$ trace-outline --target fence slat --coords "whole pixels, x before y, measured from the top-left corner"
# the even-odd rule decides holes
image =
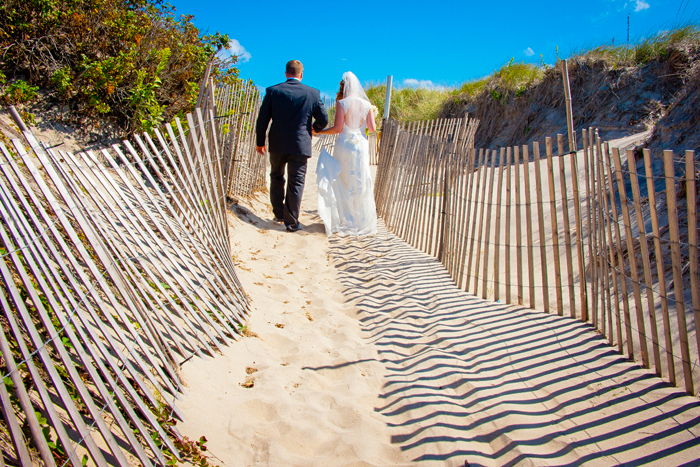
[[[550,136],[545,139],[545,148],[547,160],[547,167],[549,190],[553,248],[554,268],[555,280],[557,313],[561,316],[563,315],[563,302],[562,289],[561,266],[561,258],[559,244],[558,221],[556,202],[556,191],[555,186],[552,147],[552,140]]]
[[[465,286],[465,267],[466,269],[466,280],[468,284],[470,271],[469,266],[472,257],[467,255],[467,244],[470,238],[469,233],[469,228],[473,223],[473,218],[476,217],[476,206],[473,200],[478,192],[478,173],[479,161],[476,149],[472,148],[469,150],[471,157],[467,169],[469,172],[469,185],[467,191],[465,202],[467,207],[467,211],[463,229],[464,233],[462,241],[462,257],[459,282],[457,284],[460,289],[468,290],[468,285]],[[472,213],[472,206],[475,207]]]
[[[688,217],[688,242],[689,246],[688,253],[689,257],[691,294],[697,347],[699,356],[700,356],[700,272],[698,268],[698,238],[696,182],[695,154],[694,151],[685,151],[686,169],[686,196]]]
[[[568,195],[565,157],[563,139],[563,135],[557,134],[558,150],[558,158],[560,173],[560,181],[562,197],[563,228],[565,237],[565,244],[567,268],[568,289],[570,314],[572,318],[576,318],[576,307],[574,287],[573,259],[572,248],[571,228],[568,201]]]
[[[650,261],[650,255],[648,247],[646,229],[644,222],[644,214],[641,207],[641,199],[634,151],[628,149],[627,154],[627,158],[630,175],[631,188],[638,231],[638,235],[643,266],[645,294],[647,301],[647,308],[649,312],[652,343],[652,350],[654,358],[654,366],[656,374],[661,377],[663,374],[661,363],[656,315],[653,294]]]
[[[646,340],[646,328],[643,313],[636,256],[634,245],[629,212],[628,201],[625,185],[623,178],[621,159],[618,148],[613,148],[613,157],[618,186],[618,190],[625,229],[625,236],[630,267],[633,292],[637,323],[637,329],[642,360],[642,366],[649,369],[648,348]]]
[[[495,230],[494,251],[494,300],[500,301],[500,284],[501,280],[500,271],[500,256],[501,246],[500,242],[501,228],[502,192],[502,185],[504,173],[505,155],[505,148],[501,148],[499,158],[499,172],[497,190]]]
[[[694,394],[694,386],[687,332],[683,286],[679,225],[678,218],[678,209],[675,182],[675,173],[673,155],[673,150],[664,150],[664,169],[666,185],[666,192],[668,211],[669,230],[671,247],[671,254],[673,266],[674,298],[677,317],[684,376],[685,388],[688,393]]]
[[[516,220],[516,264],[517,286],[517,295],[518,305],[524,305],[523,276],[522,253],[522,216],[521,212],[522,200],[521,189],[520,170],[522,163],[520,156],[519,147],[515,145],[514,150],[514,165],[515,169],[514,173],[515,185],[515,204],[516,210],[515,214]]]
[[[592,137],[586,129],[582,129],[582,133],[584,162],[586,189],[586,209],[588,252],[588,269],[590,277],[591,291],[593,299],[591,300],[592,316],[592,324],[594,328],[598,328],[598,295],[597,262],[594,258],[593,249],[597,242],[596,235],[596,217],[593,213],[592,199],[593,197],[593,181],[595,177],[595,173],[592,155],[593,151],[592,146]]]
[[[542,273],[542,287],[543,311],[549,313],[550,309],[549,302],[548,267],[546,255],[546,244],[544,211],[540,165],[540,150],[538,142],[534,142],[533,145],[535,177],[536,185],[536,192],[538,219],[538,225],[540,248],[540,257]]]
[[[607,242],[609,253],[609,271],[612,276],[613,289],[611,290],[610,297],[614,310],[615,325],[618,345],[618,352],[623,354],[623,346],[622,329],[620,307],[620,287],[619,282],[622,280],[618,274],[615,244],[613,240],[613,229],[612,224],[618,219],[611,215],[611,207],[615,202],[609,189],[611,182],[609,184],[609,171],[604,168],[609,166],[605,158],[608,152],[608,147],[606,142],[599,152],[599,172],[601,179],[601,190],[603,194],[607,238]],[[610,335],[610,345],[613,345],[612,330],[612,315],[609,319]],[[600,141],[598,143],[600,147]]]
[[[488,278],[489,256],[490,250],[489,246],[491,226],[491,214],[493,210],[493,202],[494,182],[496,169],[497,151],[493,149],[492,153],[491,170],[489,178],[488,199],[488,203],[484,206],[487,212],[486,217],[484,242],[479,241],[480,246],[483,247],[484,255],[484,260],[482,282],[482,298],[486,299],[488,295],[488,288],[487,284]],[[478,266],[479,256],[477,256],[477,264]],[[475,296],[476,294],[476,287],[475,289]]]
[[[528,146],[524,144],[522,154],[524,162],[523,171],[523,178],[525,189],[525,212],[527,249],[528,267],[529,290],[530,308],[534,309],[536,307],[535,288],[534,259],[534,247],[532,223],[531,193],[532,189],[529,176],[530,168]]]
[[[505,277],[506,303],[511,304],[512,300],[511,291],[512,293],[511,262],[511,230],[512,212],[511,207],[513,194],[511,188],[512,184],[511,181],[512,147],[508,147],[506,150],[506,189],[505,228]]]
[[[477,167],[475,192],[471,234],[470,239],[469,257],[467,263],[467,272],[465,290],[469,291],[470,282],[472,275],[472,271],[471,266],[474,259],[474,247],[478,222],[477,221],[477,213],[480,204],[480,200],[484,198],[486,188],[485,185],[486,170],[484,168],[486,165],[486,156],[488,155],[488,151],[484,151],[484,149],[479,149],[479,163]],[[477,280],[478,272],[475,272],[474,281],[476,284]],[[481,215],[483,218],[483,203],[481,203]],[[478,264],[474,270],[474,271],[478,271]],[[481,187],[481,191],[478,189]]]
[[[581,321],[588,321],[587,281],[583,245],[583,233],[581,207],[579,184],[578,157],[574,147],[570,152],[572,176],[572,188],[574,199],[575,229],[576,239],[576,246],[578,262],[579,282],[579,291],[581,307]]]
[[[657,204],[652,162],[651,159],[651,153],[648,149],[644,149],[643,152],[648,195],[649,201],[650,217],[652,225],[652,234],[656,264],[657,279],[659,287],[659,295],[661,306],[667,367],[669,374],[669,381],[673,386],[677,385],[676,379],[675,362],[673,352],[673,346],[668,305],[667,290],[663,260],[664,255],[662,251],[659,222],[657,210]]]
[[[617,201],[618,197],[614,187],[615,170],[611,161],[610,148],[606,145],[604,153],[605,157],[605,165],[607,169],[607,177],[609,194],[612,211],[612,215],[611,222],[614,227],[613,229],[615,241],[614,245],[617,255],[617,261],[622,304],[623,306],[623,317],[627,347],[627,354],[629,359],[634,360],[634,352],[631,321],[630,314],[627,287],[627,278],[623,253],[622,250],[622,240],[621,231],[619,223],[619,216],[617,208]]]

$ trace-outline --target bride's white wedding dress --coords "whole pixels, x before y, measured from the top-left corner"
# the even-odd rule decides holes
[[[342,106],[345,116],[344,128],[338,135],[333,151],[332,158],[324,149],[319,159],[317,168],[318,198],[318,212],[324,223],[328,236],[334,233],[359,236],[376,234],[377,230],[377,220],[369,162],[369,143],[365,136],[366,118],[372,106],[368,100],[348,95],[346,82],[346,97],[335,104]]]

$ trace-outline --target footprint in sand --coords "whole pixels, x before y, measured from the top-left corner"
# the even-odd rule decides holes
[[[338,407],[330,412],[329,417],[330,422],[342,429],[349,429],[360,425],[362,421],[361,417],[358,412],[351,408],[347,407]]]
[[[252,399],[239,405],[235,412],[240,415],[240,420],[247,420],[250,422],[256,420],[269,422],[279,420],[280,416],[275,405],[256,399]]]

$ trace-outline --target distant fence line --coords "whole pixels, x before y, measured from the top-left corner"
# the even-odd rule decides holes
[[[13,465],[81,466],[84,455],[95,465],[166,465],[172,457],[178,457],[177,432],[168,427],[168,420],[179,413],[174,403],[184,387],[178,367],[193,356],[212,355],[238,335],[249,311],[249,302],[236,276],[230,250],[226,194],[247,195],[260,187],[261,157],[252,157],[250,135],[260,93],[249,85],[215,90],[210,86],[203,95],[202,108],[150,135],[145,134],[103,150],[72,153],[41,145],[30,131],[23,132],[31,150],[15,139],[10,147],[0,144],[0,274],[6,286],[0,296],[0,371],[4,384],[0,384],[0,443],[5,461]],[[217,108],[225,112],[223,119],[214,115]]]
[[[216,116],[219,140],[222,144],[223,172],[227,195],[234,198],[240,197],[245,198],[251,197],[257,191],[264,189],[266,182],[265,174],[266,168],[266,159],[256,153],[256,144],[255,125],[259,111],[262,97],[256,86],[251,82],[238,82],[233,85],[217,88],[212,80],[208,82],[206,97],[203,101],[203,111],[212,110]]]
[[[595,129],[582,130],[583,149],[576,153],[565,152],[563,137],[547,138],[543,149],[537,144],[491,150],[471,148],[463,134],[468,124],[444,120],[403,125],[395,121],[384,122],[375,194],[378,212],[389,229],[412,245],[440,259],[458,286],[485,299],[523,305],[587,321],[623,354],[675,385],[681,379],[687,392],[694,395],[700,376],[698,362],[700,315],[700,277],[698,270],[697,209],[698,169],[692,150],[677,158],[669,150],[653,158],[649,150],[640,151],[638,162],[633,151],[623,152],[601,141]]]

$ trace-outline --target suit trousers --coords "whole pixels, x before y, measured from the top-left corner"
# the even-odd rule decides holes
[[[274,216],[279,219],[283,219],[285,225],[297,227],[298,223],[308,161],[308,157],[301,155],[276,154],[270,153],[270,163],[271,167],[270,174],[270,200]],[[285,167],[287,174],[287,182],[285,191]]]

